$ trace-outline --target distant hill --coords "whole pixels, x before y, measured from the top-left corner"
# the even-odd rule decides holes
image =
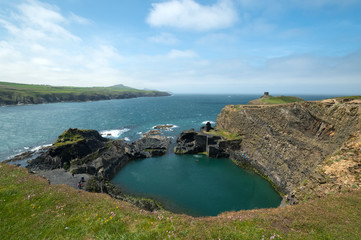
[[[118,89],[129,90],[137,90],[137,89],[126,86],[122,84],[118,84],[118,85],[111,86],[110,88]]]
[[[303,99],[298,97],[288,96],[279,96],[275,97],[268,94],[268,92],[265,92],[263,96],[258,99],[253,100],[248,103],[250,105],[262,105],[279,104],[283,104],[295,102],[299,102],[306,101]]]
[[[109,87],[64,87],[45,85],[22,84],[6,82],[0,82],[0,105],[36,104],[44,103],[63,102],[74,102],[103,100],[116,99],[123,99],[141,97],[148,97],[169,96],[170,94],[166,92],[141,90],[128,87],[121,84]]]

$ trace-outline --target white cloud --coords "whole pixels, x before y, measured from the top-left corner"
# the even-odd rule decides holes
[[[0,30],[4,29],[5,34],[0,36],[0,79],[4,81],[61,85],[87,86],[98,85],[112,85],[122,82],[126,84],[129,79],[118,69],[123,60],[115,47],[110,44],[93,44],[82,40],[68,29],[71,23],[77,23],[86,24],[86,20],[74,14],[64,14],[55,6],[43,3],[38,1],[30,0],[16,6],[10,14],[0,16]]]
[[[19,4],[18,9],[20,14],[16,16],[21,24],[20,31],[21,32],[25,31],[24,36],[28,38],[34,37],[37,38],[55,38],[60,37],[63,39],[76,40],[80,40],[80,38],[72,34],[63,27],[62,24],[66,24],[67,20],[59,11],[54,5],[45,4],[34,0],[30,0],[20,5]],[[42,35],[38,33],[44,33]]]
[[[62,15],[57,7],[52,5],[33,0],[29,0],[16,6],[17,12],[13,12],[7,17],[0,17],[0,27],[2,26],[9,31],[9,33],[17,37],[31,41],[45,40],[50,41],[80,41],[81,39],[65,29],[64,25],[66,25],[71,22]]]
[[[179,58],[193,58],[198,56],[197,53],[191,50],[187,50],[183,51],[174,49],[170,51],[167,55],[167,57],[174,59]]]
[[[153,36],[148,39],[151,42],[161,44],[170,45],[174,45],[178,43],[180,41],[171,34],[167,33],[162,33],[159,35]]]
[[[92,23],[92,21],[90,21],[90,20],[79,16],[73,13],[70,13],[70,15],[69,19],[73,22],[80,24],[86,25]]]
[[[167,2],[157,3],[153,3],[151,11],[147,19],[147,23],[156,27],[173,27],[186,30],[205,31],[210,30],[227,28],[233,25],[237,20],[237,14],[230,0],[219,0],[216,4],[209,6],[200,4],[192,0],[172,0]]]

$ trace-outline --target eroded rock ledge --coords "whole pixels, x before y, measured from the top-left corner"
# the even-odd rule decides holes
[[[90,191],[107,193],[115,198],[128,201],[148,210],[152,210],[161,208],[158,204],[150,200],[138,199],[123,195],[110,181],[121,168],[130,160],[163,155],[167,152],[171,143],[171,139],[159,134],[162,133],[153,131],[143,135],[139,140],[129,143],[123,140],[112,140],[104,138],[95,130],[83,130],[71,128],[64,132],[51,147],[43,150],[40,155],[29,161],[27,168],[32,172],[43,170],[65,169],[75,174],[86,174],[90,175],[90,179],[87,183],[86,190]],[[28,158],[31,153],[26,153],[22,155]]]
[[[218,151],[227,153],[220,156],[223,157],[227,155],[240,165],[251,167],[272,182],[279,192],[286,194],[290,203],[296,203],[301,184],[309,181],[316,182],[323,185],[328,179],[322,172],[317,174],[316,170],[323,166],[325,160],[340,150],[342,145],[353,136],[358,136],[356,132],[361,129],[361,100],[346,99],[329,99],[329,100],[278,105],[227,105],[217,117],[215,134],[222,137],[217,140]],[[215,139],[200,132],[184,131],[178,138],[175,153],[192,153],[203,152],[212,153],[204,145],[205,139]],[[231,147],[221,147],[223,142],[227,142],[227,138],[221,133],[228,133],[239,138]],[[352,183],[352,188],[356,189],[360,187],[358,182]],[[352,167],[360,168],[359,163]],[[213,152],[210,156],[217,157]],[[302,196],[307,195],[303,192]]]

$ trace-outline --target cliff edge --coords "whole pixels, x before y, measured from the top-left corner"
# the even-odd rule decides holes
[[[240,164],[250,166],[270,180],[280,192],[287,194],[291,202],[296,193],[294,189],[299,189],[302,183],[309,180],[310,176],[317,176],[319,185],[327,181],[324,174],[316,174],[316,170],[323,166],[325,160],[337,152],[351,138],[359,139],[357,133],[361,128],[361,99],[340,98],[320,101],[294,103],[279,105],[227,105],[217,117],[216,130],[225,131],[239,135],[242,141],[238,149],[230,151],[230,157]],[[360,188],[355,183],[352,188]]]

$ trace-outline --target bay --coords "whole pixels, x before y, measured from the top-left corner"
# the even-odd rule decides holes
[[[245,104],[249,101],[259,97],[258,95],[174,95],[169,97],[128,99],[91,102],[62,103],[0,107],[0,160],[5,160],[16,154],[44,145],[53,143],[62,132],[69,128],[94,129],[100,132],[110,131],[116,139],[124,138],[129,141],[139,138],[141,134],[150,130],[154,126],[160,124],[171,124],[177,126],[171,130],[163,133],[175,139],[181,131],[192,128],[198,129],[207,121],[215,122],[218,115],[223,107],[228,104]],[[275,207],[279,205],[281,199],[278,195],[266,181],[257,175],[243,170],[234,165],[229,159],[213,159],[198,155],[182,156],[177,156],[170,151],[166,156],[129,162],[112,181],[129,194],[151,197],[161,202],[166,208],[175,212],[184,213],[196,216],[207,216],[216,215],[224,211],[270,207]],[[299,96],[309,100],[314,100],[330,96]]]

